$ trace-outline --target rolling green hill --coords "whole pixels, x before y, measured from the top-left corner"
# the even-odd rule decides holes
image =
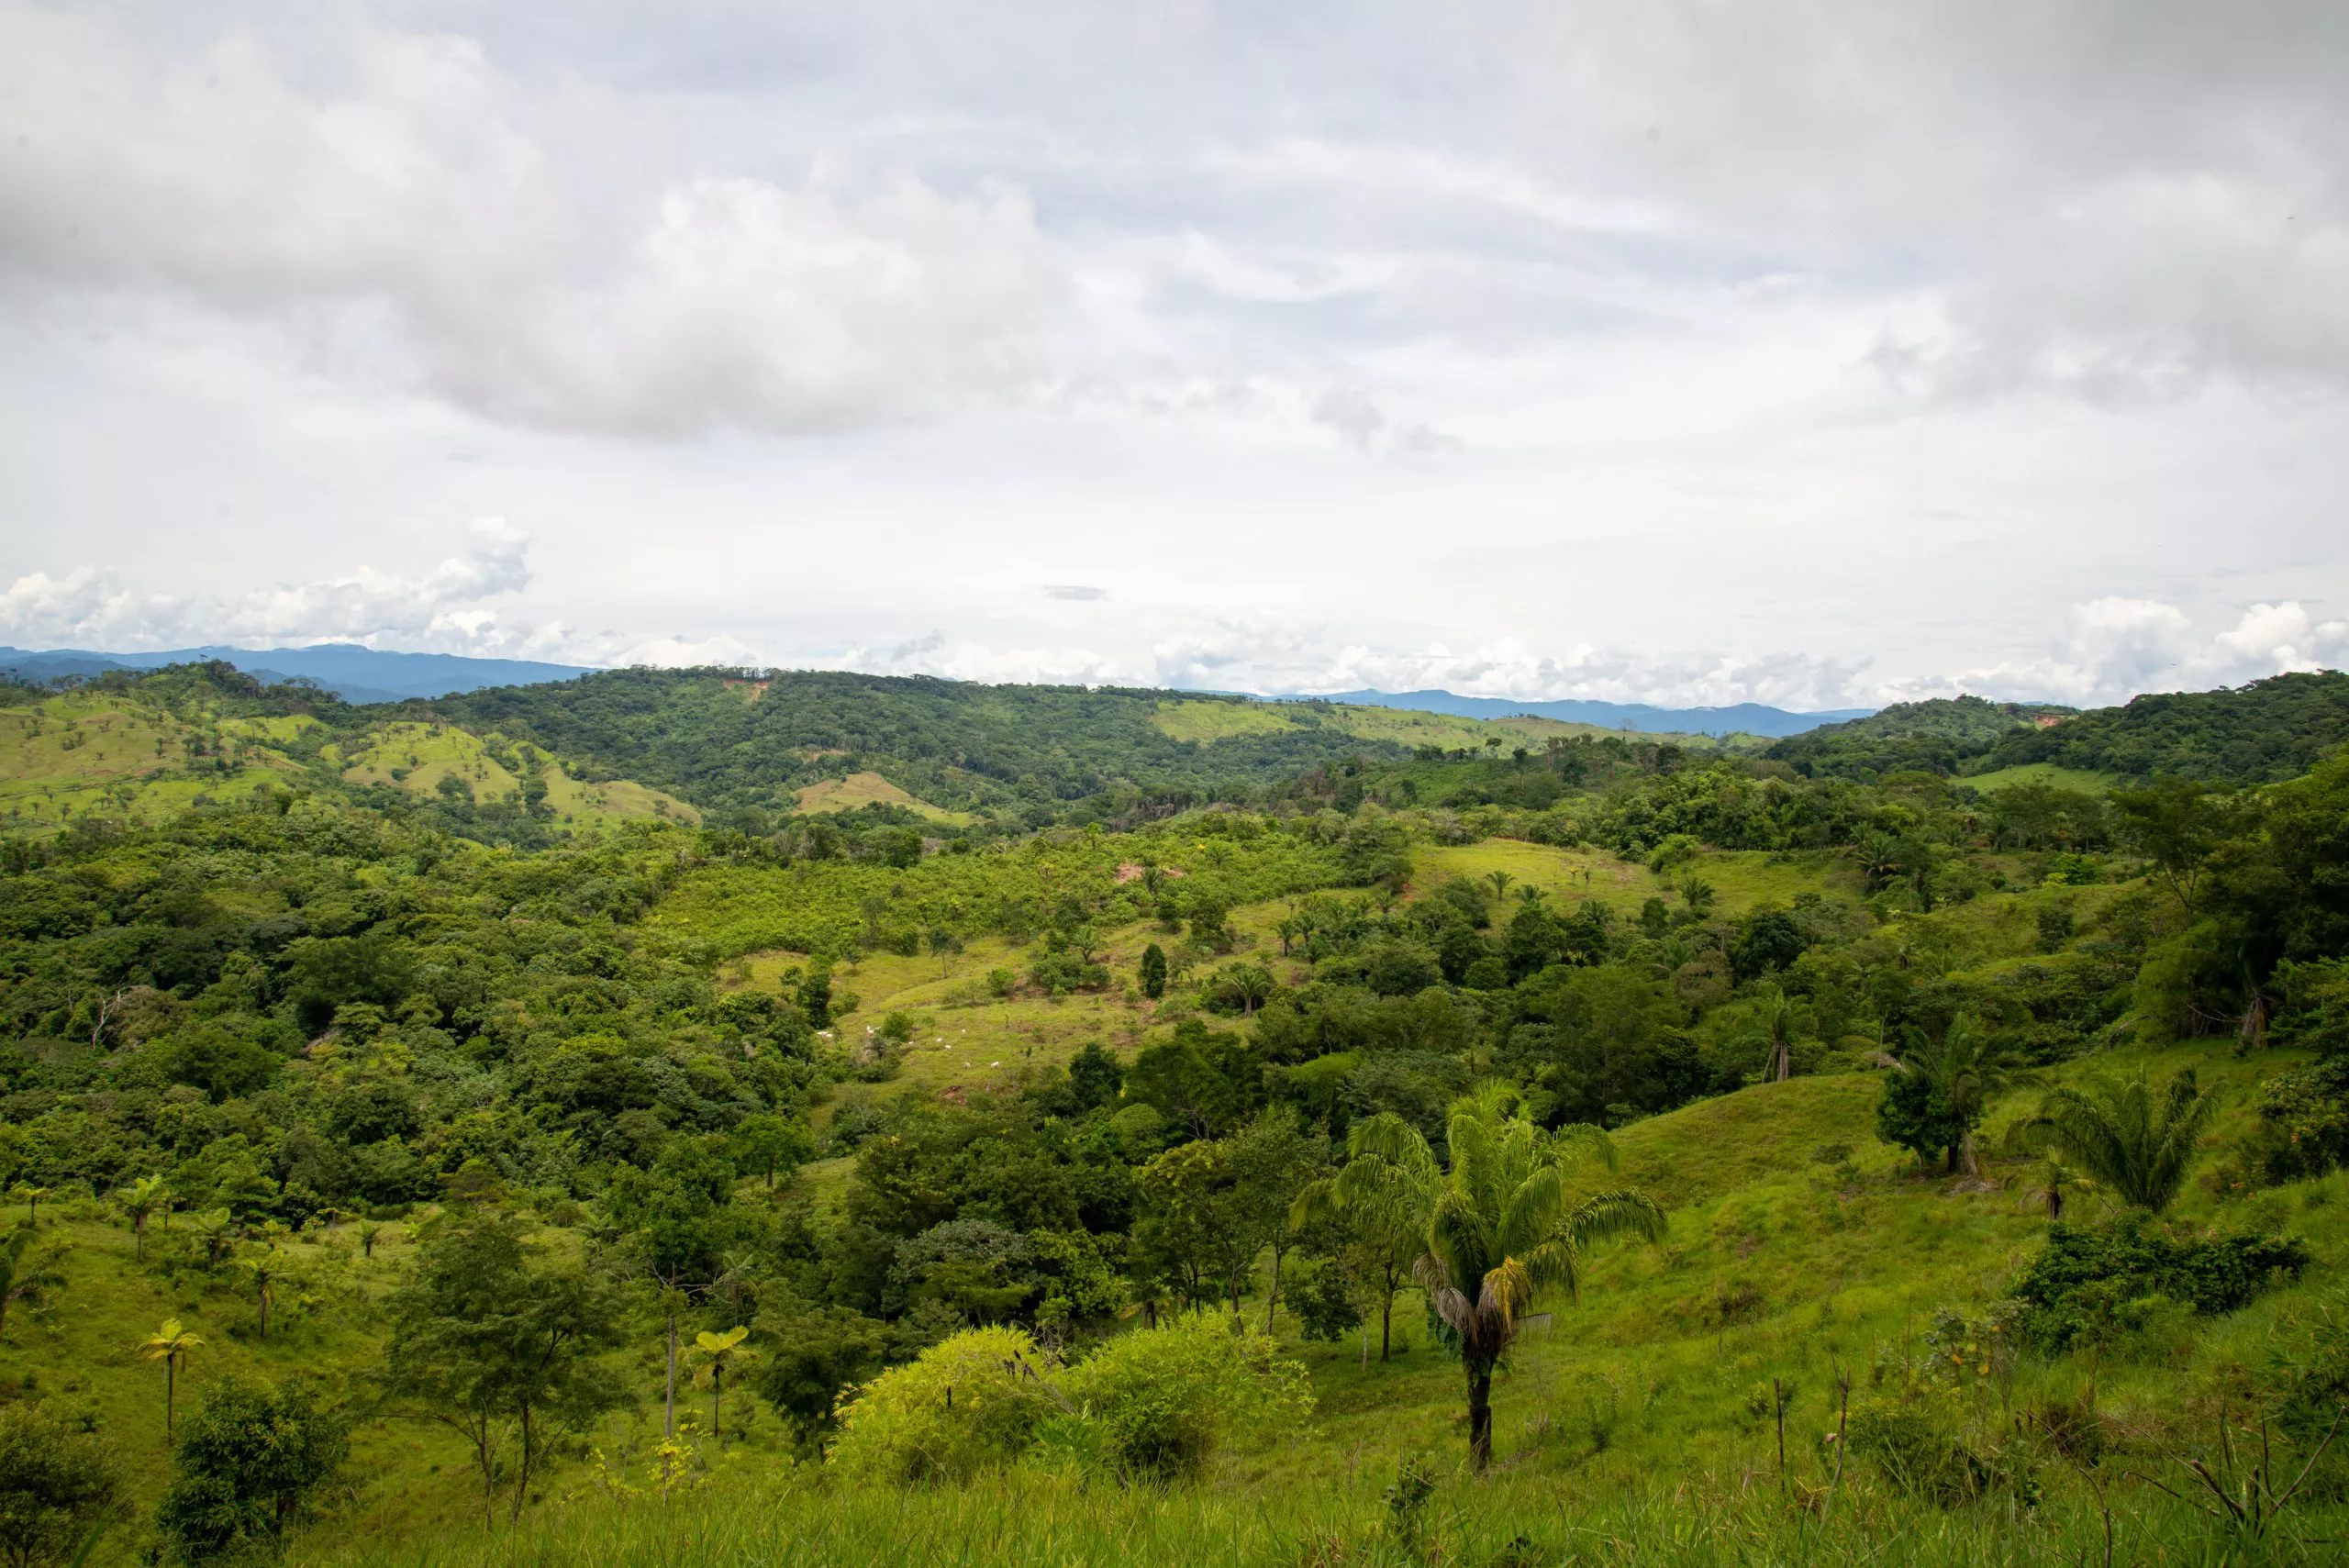
[[[1985,769],[2038,762],[2141,780],[2165,773],[2219,784],[2269,783],[2296,776],[2349,740],[2349,673],[2283,674],[2230,691],[2147,695],[2122,706],[2083,713],[2050,728],[2004,735],[1984,755]]]
[[[2074,784],[2085,776],[2141,784],[2164,773],[2223,786],[2276,782],[2299,774],[2349,740],[2349,674],[2328,672],[2281,675],[2232,690],[2142,695],[2121,706],[2080,712],[2048,705],[1994,703],[1970,696],[1895,706],[1867,718],[1832,725],[1775,743],[1765,754],[1811,777],[1876,778],[1905,770],[1968,777],[1982,773],[2022,778],[2012,770],[2043,764],[2063,769]]]
[[[2320,1562],[2349,1522],[2349,1459],[2324,1436],[2349,1389],[2349,759],[2250,790],[2180,842],[2121,837],[2134,821],[2032,762],[1990,796],[1920,770],[1808,778],[1783,761],[1542,731],[1500,750],[1284,728],[1211,740],[1174,728],[1258,724],[1136,695],[674,682],[678,715],[627,682],[568,733],[536,706],[364,709],[185,669],[0,704],[24,810],[0,852],[0,1296],[1,1418],[95,1432],[116,1452],[123,1506],[85,1562],[214,1560],[287,1547],[297,1561],[1261,1563],[2067,1562]],[[1417,1259],[1493,1193],[1513,1148],[1540,1176],[1492,1230],[1653,1200],[1653,1234],[1591,1235],[1575,1277],[1511,1303],[1492,1396],[1492,1465],[1473,1466],[1462,1338]],[[2021,1131],[2059,1090],[2099,1095],[2138,1074],[2201,1106],[2158,1203],[2076,1151],[2061,1169]],[[321,1485],[256,1501],[204,1463],[237,1402],[282,1400],[268,1451],[350,1443]],[[2310,1484],[2255,1533],[2197,1508],[2192,1458],[2268,1506],[2305,1467]],[[1356,1158],[1421,1147],[1404,1165],[1396,1211],[1314,1197]],[[170,1417],[148,1342],[168,1318],[195,1336]],[[991,794],[1024,758],[1078,795]],[[684,736],[729,733],[744,748],[694,778]],[[1507,1256],[1556,1262],[1547,1220]],[[718,801],[788,785],[788,812]],[[1186,789],[1244,795],[1174,810]]]

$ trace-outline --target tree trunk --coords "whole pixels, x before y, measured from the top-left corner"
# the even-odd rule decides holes
[[[176,1356],[166,1356],[167,1395],[167,1447],[173,1442],[175,1427],[175,1371]]]
[[[1276,1244],[1273,1249],[1272,1267],[1268,1295],[1264,1330],[1269,1336],[1274,1330],[1280,1289],[1283,1249]]]
[[[712,1426],[713,1439],[722,1447],[721,1397],[722,1366],[714,1361],[712,1368],[713,1386],[713,1422]]]
[[[1789,1080],[1791,1075],[1790,1052],[1790,1042],[1781,1040],[1774,1047],[1774,1080],[1782,1083]]]
[[[1958,1155],[1967,1175],[1976,1181],[1982,1180],[1982,1172],[1973,1132],[1969,1129],[1961,1135],[1958,1149]]]
[[[1490,1404],[1491,1368],[1472,1366],[1468,1373],[1470,1438],[1472,1467],[1480,1473],[1487,1469],[1491,1459],[1492,1439],[1492,1418]]]
[[[1396,1292],[1391,1286],[1385,1295],[1382,1305],[1381,1340],[1380,1344],[1380,1360],[1383,1364],[1389,1360],[1391,1352],[1391,1328],[1392,1311]]]

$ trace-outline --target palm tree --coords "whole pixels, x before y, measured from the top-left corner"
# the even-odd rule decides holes
[[[1959,1014],[1951,1023],[1940,1046],[1920,1054],[1917,1063],[1939,1090],[1959,1130],[1958,1155],[1966,1174],[1977,1180],[1983,1176],[1974,1130],[1988,1104],[2004,1093],[2032,1081],[2035,1075],[2023,1070],[2015,1055],[1999,1045],[1971,1014]]]
[[[1764,1045],[1768,1052],[1767,1080],[1777,1084],[1791,1078],[1791,1047],[1800,1029],[1799,1007],[1775,984],[1760,987],[1749,1039]]]
[[[1523,906],[1530,907],[1541,906],[1549,896],[1548,890],[1528,883],[1516,890],[1516,895]]]
[[[2159,1215],[2176,1199],[2196,1154],[2198,1137],[2215,1107],[2210,1095],[2199,1088],[2193,1070],[2182,1069],[2156,1092],[2143,1069],[2123,1083],[2058,1088],[2049,1093],[2037,1116],[2017,1131],[2023,1141],[2054,1148],[2119,1195],[2124,1202]]]
[[[1700,911],[1712,906],[1718,896],[1715,888],[1692,871],[1684,875],[1675,886],[1690,911]]]
[[[1656,1241],[1665,1233],[1665,1213],[1653,1197],[1636,1189],[1617,1186],[1578,1199],[1568,1184],[1567,1166],[1578,1151],[1593,1153],[1610,1172],[1616,1165],[1613,1145],[1601,1129],[1581,1123],[1549,1133],[1513,1113],[1513,1090],[1490,1084],[1453,1106],[1446,1132],[1452,1166],[1437,1184],[1416,1273],[1441,1321],[1457,1337],[1466,1375],[1472,1463],[1481,1471],[1491,1462],[1491,1375],[1516,1339],[1520,1320],[1541,1289],[1561,1284],[1578,1299],[1584,1253],[1595,1242],[1625,1233]],[[1407,1170],[1425,1170],[1434,1160],[1417,1130],[1391,1116],[1375,1118],[1386,1158]]]
[[[171,1440],[174,1427],[176,1371],[192,1349],[202,1347],[206,1342],[201,1337],[184,1329],[179,1320],[174,1318],[163,1320],[157,1334],[149,1338],[142,1345],[147,1359],[163,1361],[166,1370],[167,1445]]]
[[[1493,887],[1496,902],[1505,900],[1508,887],[1516,880],[1512,873],[1505,870],[1496,870],[1486,873],[1484,880]]]
[[[38,1206],[42,1199],[51,1196],[54,1190],[47,1186],[18,1182],[13,1188],[13,1195],[27,1202],[28,1206],[28,1222],[34,1227],[38,1227]]]
[[[159,1174],[139,1178],[118,1195],[118,1200],[134,1230],[134,1259],[143,1259],[143,1233],[150,1217],[160,1207],[167,1207],[170,1195],[164,1178]]]
[[[0,1332],[4,1332],[8,1308],[21,1300],[28,1306],[39,1306],[49,1290],[63,1285],[64,1277],[56,1265],[63,1249],[54,1244],[35,1249],[36,1233],[28,1224],[16,1227],[0,1244]]]
[[[269,1319],[276,1287],[284,1282],[289,1272],[284,1261],[270,1247],[242,1261],[241,1269],[255,1296],[259,1315],[259,1337],[264,1343],[268,1339]]]
[[[759,1359],[760,1352],[743,1346],[750,1331],[746,1326],[738,1325],[721,1335],[705,1331],[696,1333],[696,1348],[699,1356],[707,1360],[709,1382],[713,1396],[713,1437],[721,1441],[720,1407],[723,1376],[729,1364]]]
[[[2094,1184],[2065,1162],[2059,1155],[2049,1152],[2031,1173],[2025,1190],[2024,1206],[2043,1209],[2051,1224],[2061,1223],[2071,1192],[2093,1190]]]
[[[225,1207],[207,1211],[199,1211],[194,1218],[197,1237],[204,1243],[206,1267],[217,1265],[234,1245],[235,1232],[231,1210]]]

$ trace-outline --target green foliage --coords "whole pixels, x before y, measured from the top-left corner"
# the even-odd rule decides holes
[[[2019,729],[2001,737],[1986,753],[1986,768],[2048,762],[2070,769],[2143,779],[2165,774],[2221,784],[2269,783],[2299,775],[2349,736],[2349,673],[2327,673],[2279,674],[2236,689],[2141,695],[2123,706],[2080,713],[2052,728]]]
[[[2000,739],[2022,730],[2043,717],[2062,717],[2073,711],[2051,705],[1998,703],[1966,695],[1959,697],[1895,705],[1863,718],[1826,726],[1776,742],[1765,754],[1809,777],[1867,779],[1907,772],[1954,774],[1964,761],[1987,752]]]
[[[1046,1418],[1067,1408],[1050,1381],[1059,1375],[1056,1361],[1020,1329],[995,1327],[965,1329],[924,1351],[910,1363],[885,1371],[856,1393],[841,1412],[841,1434],[829,1451],[829,1464],[852,1483],[964,1484],[987,1471],[1014,1464]]]
[[[111,1446],[84,1425],[36,1402],[19,1402],[0,1408],[0,1560],[10,1568],[40,1568],[72,1560],[110,1515],[123,1488],[120,1463]]]
[[[157,1509],[157,1530],[184,1562],[198,1563],[249,1554],[275,1555],[321,1485],[342,1465],[349,1450],[349,1420],[322,1406],[306,1383],[273,1387],[234,1378],[214,1384],[183,1428],[173,1452],[173,1476]]]
[[[2173,1203],[2197,1154],[2198,1139],[2214,1106],[2210,1097],[2199,1089],[2193,1071],[2180,1071],[2157,1091],[2143,1072],[2121,1083],[2061,1087],[2048,1095],[2036,1118],[2018,1129],[2019,1140],[2054,1148],[2129,1204],[2158,1215]]]
[[[2238,1232],[2178,1242],[2145,1229],[2142,1218],[2132,1217],[2097,1227],[2052,1225],[2043,1248],[2014,1284],[2013,1295],[2027,1307],[2021,1327],[2033,1346],[2057,1354],[2078,1343],[2103,1343],[2144,1319],[2155,1297],[2176,1301],[2204,1316],[2231,1312],[2246,1305],[2283,1278],[2297,1278],[2312,1260],[2307,1246],[2294,1238]]]
[[[1200,700],[1187,695],[1107,688],[983,685],[926,677],[882,677],[824,671],[762,673],[753,695],[741,670],[634,670],[596,673],[560,685],[499,688],[443,699],[432,710],[478,728],[529,740],[604,773],[651,783],[707,807],[779,806],[802,786],[856,769],[878,770],[918,797],[941,806],[1016,811],[1098,796],[1112,811],[1128,803],[1234,797],[1289,777],[1319,761],[1361,753],[1401,757],[1403,748],[1317,728],[1236,734],[1206,746],[1173,738],[1152,721],[1161,704]]]
[[[1219,1449],[1242,1431],[1256,1439],[1275,1435],[1300,1423],[1314,1408],[1304,1367],[1280,1357],[1275,1340],[1215,1311],[1194,1311],[1104,1342],[1062,1377],[1062,1386],[1077,1409],[1074,1419],[1092,1429],[1084,1448],[1102,1455],[1114,1473],[1130,1482],[1194,1480],[1204,1474]]]
[[[422,1247],[416,1276],[389,1303],[393,1327],[385,1354],[384,1388],[408,1412],[448,1428],[464,1439],[481,1479],[484,1513],[491,1509],[501,1475],[512,1475],[512,1513],[518,1517],[532,1479],[551,1451],[586,1422],[622,1402],[623,1394],[602,1357],[615,1329],[613,1301],[605,1284],[577,1265],[532,1256],[524,1224],[505,1216],[476,1214],[451,1218]]]
[[[1853,1455],[1872,1463],[1897,1492],[1947,1508],[1976,1502],[1994,1492],[2007,1493],[2027,1507],[2039,1499],[2039,1485],[2025,1455],[2017,1450],[1980,1453],[1947,1430],[1932,1410],[1915,1404],[1888,1402],[1865,1405],[1851,1411],[1846,1439]]]

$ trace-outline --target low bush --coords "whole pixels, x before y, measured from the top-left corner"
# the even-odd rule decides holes
[[[1063,1383],[1080,1422],[1091,1429],[1083,1442],[1068,1445],[1099,1459],[1128,1481],[1166,1481],[1196,1478],[1234,1430],[1241,1427],[1263,1433],[1299,1421],[1313,1407],[1303,1366],[1279,1358],[1275,1340],[1218,1312],[1196,1312],[1108,1340],[1069,1372]]]
[[[1058,1373],[1057,1362],[1021,1329],[996,1326],[962,1331],[926,1350],[912,1362],[885,1371],[857,1393],[841,1412],[841,1433],[829,1456],[829,1463],[850,1479],[891,1483],[962,1483],[1014,1462],[1023,1454],[1041,1423],[1065,1406],[1050,1381]]]
[[[2018,1280],[2013,1295],[2026,1306],[2021,1325],[2027,1341],[2045,1354],[2062,1353],[2079,1342],[2107,1343],[2156,1313],[2162,1301],[2176,1302],[2205,1317],[2232,1311],[2249,1303],[2282,1277],[2297,1278],[2312,1261],[2308,1248],[2298,1239],[2243,1232],[2180,1242],[2145,1232],[2143,1217],[2128,1217],[2099,1227],[2051,1226],[2045,1245]]]

